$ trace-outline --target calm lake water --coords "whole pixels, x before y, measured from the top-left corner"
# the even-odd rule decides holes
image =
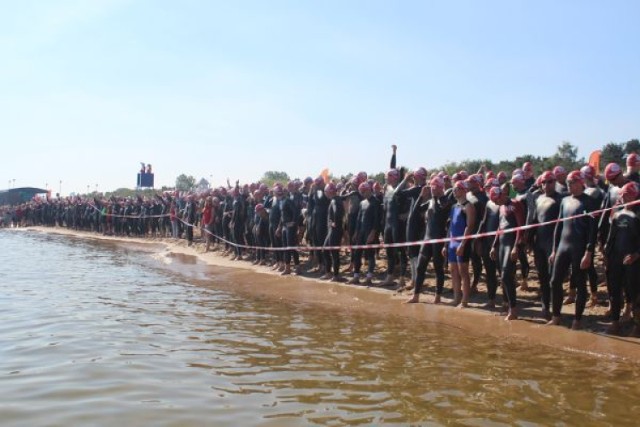
[[[230,272],[212,268],[206,275],[190,274],[190,264],[166,265],[138,248],[61,236],[0,230],[0,426],[124,426],[143,425],[166,426],[411,425],[636,425],[640,411],[640,378],[637,367],[613,360],[488,338],[470,338],[460,329],[399,318],[381,318],[371,315],[236,294],[223,285]]]

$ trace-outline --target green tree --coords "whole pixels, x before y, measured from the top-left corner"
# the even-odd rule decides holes
[[[637,139],[631,139],[625,143],[624,151],[626,154],[637,153],[635,154],[640,154],[640,141]]]
[[[583,166],[585,162],[584,158],[577,158],[578,148],[572,145],[570,142],[565,141],[557,147],[556,153],[545,161],[545,169],[549,169],[557,165],[562,166],[568,171],[576,170]]]
[[[279,171],[266,171],[260,181],[270,187],[274,185],[277,181],[282,184],[286,184],[290,179],[289,175],[285,172]]]
[[[176,179],[176,190],[183,191],[192,191],[196,184],[196,181],[194,177],[190,175],[190,176],[184,175],[186,174],[180,174]]]
[[[602,148],[600,162],[601,167],[604,168],[607,164],[612,163],[616,163],[621,164],[623,160],[624,152],[623,144],[611,142],[612,143],[607,144]]]

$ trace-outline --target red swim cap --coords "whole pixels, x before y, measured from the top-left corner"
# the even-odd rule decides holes
[[[324,190],[325,194],[330,193],[330,194],[334,194],[337,192],[337,188],[335,184],[333,182],[329,182],[325,187]]]
[[[567,177],[567,182],[578,182],[584,185],[584,177],[580,171],[579,170],[575,170],[571,172],[570,172]]]
[[[626,163],[627,167],[634,167],[640,165],[640,155],[639,157],[637,153],[632,153],[627,156]]]
[[[553,169],[553,173],[557,180],[558,178],[562,176],[566,176],[567,173],[565,168],[561,166],[555,166]]]
[[[492,188],[489,190],[489,197],[491,201],[495,203],[498,201],[502,194],[502,189],[498,186],[494,187],[490,187]]]
[[[468,190],[468,186],[466,182],[467,181],[460,180],[455,182],[454,187],[456,189],[460,189],[466,191]]]
[[[361,182],[358,187],[358,191],[362,193],[369,191],[371,191],[371,187],[369,183],[367,182]]]
[[[500,184],[497,178],[486,179],[484,186],[485,189],[489,189],[493,187],[499,187],[500,185]]]
[[[429,185],[433,187],[442,188],[444,188],[444,180],[439,176],[435,176],[435,177],[431,179]]]
[[[609,163],[605,168],[604,174],[606,180],[611,181],[617,177],[618,175],[622,173],[622,170],[620,166],[616,163]]]
[[[544,171],[539,177],[539,183],[541,184],[547,181],[555,181],[556,179],[554,174],[550,171]]]
[[[519,183],[524,184],[525,180],[523,175],[519,173],[515,173],[517,174],[512,175],[511,181],[512,185],[514,183]]]
[[[595,171],[594,167],[588,164],[583,166],[580,170],[584,177],[588,179],[593,179],[595,176]]]
[[[264,205],[262,204],[257,204],[255,207],[255,213],[257,213],[265,209]]]
[[[419,167],[414,173],[414,177],[415,177],[418,179],[422,180],[426,179],[428,173],[426,169],[423,167]]]
[[[623,186],[621,190],[621,196],[626,195],[630,196],[635,201],[638,197],[638,187],[636,183],[632,181],[630,181]]]

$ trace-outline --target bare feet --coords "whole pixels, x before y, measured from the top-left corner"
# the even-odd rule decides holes
[[[560,325],[561,321],[561,317],[557,316],[552,316],[551,320],[550,320],[545,324],[548,325],[553,325],[557,326]]]
[[[419,301],[419,295],[415,294],[414,293],[413,297],[406,301],[405,302],[406,304],[413,303],[418,303]]]
[[[495,309],[495,302],[494,300],[490,300],[484,304],[483,307],[484,309],[493,310]]]
[[[517,311],[518,310],[514,307],[509,310],[508,314],[505,318],[506,322],[507,321],[517,320],[518,318]]]
[[[567,304],[566,305],[575,303],[576,297],[576,291],[572,289],[571,289],[568,296],[567,297],[563,302],[563,304]]]
[[[620,335],[621,329],[620,322],[618,321],[613,321],[606,330],[605,333],[609,334],[610,335]]]
[[[582,325],[581,321],[577,320],[573,320],[571,328],[573,330],[580,330],[582,329]]]
[[[394,281],[392,276],[391,275],[387,275],[385,279],[380,285],[381,286],[390,286],[394,285]]]
[[[440,304],[441,302],[441,296],[437,294],[436,295],[434,299],[434,304]]]
[[[587,307],[596,307],[598,304],[598,299],[597,295],[593,294],[592,294],[589,301],[587,305]]]

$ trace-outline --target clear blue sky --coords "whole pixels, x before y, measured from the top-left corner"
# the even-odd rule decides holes
[[[227,1],[128,1],[124,0],[32,1],[1,1],[0,32],[0,136],[1,146],[0,189],[15,179],[15,186],[51,186],[56,193],[61,179],[63,194],[86,191],[87,185],[101,191],[133,186],[140,161],[153,164],[157,186],[172,185],[181,172],[221,184],[225,179],[258,180],[266,170],[282,170],[294,177],[314,176],[327,166],[336,175],[364,169],[372,173],[387,169],[391,143],[399,145],[399,164],[430,169],[450,161],[485,158],[497,161],[522,154],[551,155],[562,141],[571,141],[583,157],[606,144],[640,137],[640,1]]]

